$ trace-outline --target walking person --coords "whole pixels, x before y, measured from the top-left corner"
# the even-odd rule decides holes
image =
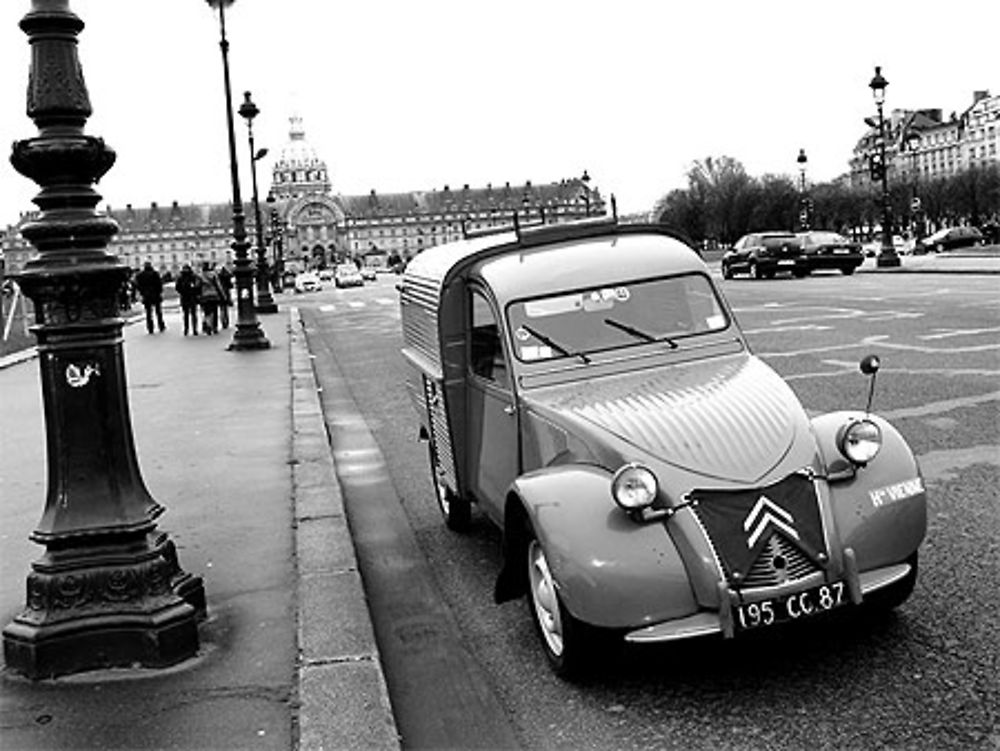
[[[224,263],[217,273],[219,282],[223,292],[223,298],[219,306],[220,321],[222,329],[228,329],[230,321],[230,317],[229,308],[232,304],[233,274]]]
[[[190,330],[193,335],[198,336],[198,319],[197,312],[201,295],[202,282],[200,277],[194,272],[189,264],[184,264],[175,284],[175,288],[180,298],[183,318],[184,336],[188,335]]]
[[[204,333],[211,335],[216,334],[219,329],[218,309],[225,296],[217,275],[210,262],[204,262],[200,276],[202,283],[200,300],[202,308]]]
[[[165,331],[166,327],[163,319],[162,307],[163,282],[160,275],[153,267],[151,262],[146,261],[142,270],[135,277],[135,286],[141,298],[145,310],[147,333],[154,334],[154,314],[157,327],[160,332]]]

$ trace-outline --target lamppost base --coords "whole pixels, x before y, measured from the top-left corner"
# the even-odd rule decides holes
[[[232,342],[228,345],[227,350],[234,351],[261,350],[270,348],[270,343],[260,328],[256,321],[252,324],[237,324]]]
[[[144,538],[123,540],[95,548],[75,548],[49,552],[34,564],[27,583],[29,593],[27,608],[3,629],[3,648],[6,668],[34,680],[92,670],[139,665],[152,669],[170,666],[196,655],[199,648],[198,621],[205,613],[204,589],[200,578],[179,570],[174,547],[164,534],[153,534]]]

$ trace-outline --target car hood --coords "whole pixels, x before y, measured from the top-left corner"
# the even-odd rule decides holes
[[[696,361],[655,370],[614,376],[527,393],[523,398],[526,406],[539,410],[572,434],[582,429],[617,439],[680,469],[723,480],[747,484],[759,481],[793,453],[793,461],[808,463],[816,452],[808,418],[797,398],[782,378],[755,356],[742,356]]]

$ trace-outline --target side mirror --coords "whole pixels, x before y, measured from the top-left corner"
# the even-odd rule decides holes
[[[862,373],[866,375],[870,375],[874,376],[878,371],[880,367],[880,358],[875,355],[868,355],[862,359],[859,366]]]

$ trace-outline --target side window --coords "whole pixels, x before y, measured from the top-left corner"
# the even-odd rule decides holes
[[[470,367],[474,374],[492,381],[504,387],[508,386],[508,370],[503,351],[498,323],[491,307],[486,299],[480,292],[473,290],[470,295],[471,313],[470,342]]]

